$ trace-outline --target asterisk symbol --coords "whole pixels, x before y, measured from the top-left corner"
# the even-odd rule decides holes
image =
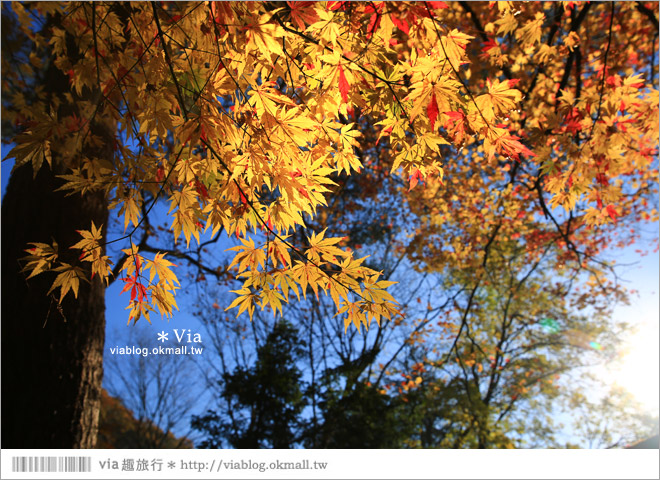
[[[169,463],[168,461],[168,468],[172,469],[175,468],[175,464],[176,465],[174,461],[170,461]]]
[[[158,333],[158,340],[162,342],[165,342],[167,339],[168,341],[168,333],[165,333],[164,331],[160,331],[162,332]]]

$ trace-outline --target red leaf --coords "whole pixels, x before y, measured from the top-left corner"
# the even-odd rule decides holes
[[[383,3],[381,3],[374,8],[373,4],[368,4],[365,9],[365,13],[374,12],[370,19],[369,23],[367,27],[367,33],[366,38],[369,39],[378,28],[380,24],[381,18],[381,12],[383,7]]]
[[[448,8],[448,6],[445,2],[439,1],[431,1],[427,2],[432,9],[444,9]]]
[[[462,144],[463,140],[465,136],[465,117],[463,113],[459,111],[455,112],[451,111],[449,112],[444,112],[448,117],[447,121],[445,122],[444,126],[457,144]]]
[[[315,11],[313,6],[315,2],[309,1],[288,1],[287,3],[290,9],[290,14],[291,20],[299,29],[304,30],[306,29],[306,24],[311,24],[318,21],[318,16]]]
[[[138,292],[138,302],[141,302],[146,299],[147,294],[146,287],[138,282],[137,286]]]
[[[573,109],[566,115],[565,120],[564,130],[573,134],[578,133],[582,128],[581,122],[583,117],[581,113],[575,108],[571,108]]]
[[[209,196],[208,191],[204,184],[199,181],[200,180],[195,180],[195,188],[197,192],[202,198],[203,200],[207,200]]]
[[[615,207],[611,204],[606,207],[606,209],[607,213],[614,222],[616,222],[618,215],[615,208]]]
[[[247,205],[248,204],[247,200],[245,196],[241,190],[239,190],[240,200],[243,205]]]
[[[397,16],[392,15],[391,18],[392,23],[401,31],[407,35],[409,34],[409,29],[410,29],[409,25],[406,20]]]
[[[519,161],[519,155],[522,154],[529,156],[535,156],[535,154],[524,145],[518,141],[521,138],[514,135],[503,135],[496,140],[496,144],[500,152],[518,161]]]
[[[381,16],[379,13],[375,13],[371,16],[369,24],[367,28],[367,33],[366,38],[369,39],[378,28],[380,26]]]
[[[606,82],[610,87],[615,87],[620,86],[621,82],[621,81],[620,77],[612,75],[607,77]]]
[[[486,41],[485,41],[480,53],[479,57],[485,60],[487,60],[490,56],[488,52],[492,49],[500,46],[494,38],[490,38]]]
[[[654,149],[650,147],[643,147],[640,151],[640,155],[641,155],[648,159],[649,157],[650,156],[658,154],[656,153],[658,152]]]
[[[224,30],[224,25],[228,25],[233,23],[234,19],[234,14],[230,2],[218,1],[211,1],[211,11],[213,16],[213,20],[217,25],[220,28],[221,32]]]
[[[381,138],[386,136],[390,136],[391,133],[393,129],[393,127],[391,126],[387,128],[382,130],[377,140],[376,145],[379,143]]]
[[[342,65],[338,65],[339,73],[339,88],[342,98],[342,100],[345,104],[348,100],[348,93],[350,86],[345,76]]]
[[[449,119],[455,122],[462,122],[465,117],[463,113],[464,112],[458,111],[450,111],[445,113],[449,118]]]
[[[137,273],[133,276],[122,279],[125,283],[125,285],[120,294],[122,294],[130,289],[131,291],[131,301],[135,300],[136,293],[137,293],[136,289],[137,279]]]
[[[605,174],[601,173],[598,173],[595,178],[596,182],[600,184],[600,185],[607,186],[609,185],[609,179]]]
[[[432,131],[434,130],[434,126],[439,112],[436,97],[433,91],[429,104],[427,106],[427,114],[430,121]]]
[[[419,181],[423,181],[423,177],[418,169],[413,170],[413,175],[409,178],[410,184],[409,191],[410,191],[417,185]]]
[[[495,48],[499,46],[497,42],[494,38],[490,38],[486,41],[485,41],[481,51],[484,53],[488,52],[490,49]]]

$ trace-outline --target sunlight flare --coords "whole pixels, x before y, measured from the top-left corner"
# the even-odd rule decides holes
[[[623,348],[620,353],[620,357],[613,365],[612,372],[615,383],[629,391],[634,397],[646,410],[658,412],[659,408],[659,380],[660,374],[659,363],[659,335],[657,322],[654,326],[650,322],[646,322],[627,339]]]

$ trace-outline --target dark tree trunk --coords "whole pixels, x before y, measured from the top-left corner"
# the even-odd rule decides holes
[[[69,249],[82,238],[75,230],[89,230],[93,221],[97,227],[103,225],[103,238],[108,220],[108,202],[103,192],[69,195],[57,190],[64,182],[58,175],[70,173],[71,166],[56,154],[63,148],[60,139],[51,139],[53,168],[45,163],[35,177],[29,164],[12,172],[2,204],[1,252],[2,448],[94,448],[97,439],[103,372],[103,352],[105,336],[105,285],[97,276],[89,282],[81,280],[77,300],[70,291],[62,304],[58,305],[59,291],[47,296],[57,272],[46,272],[27,280],[28,273],[22,273],[22,260],[29,242],[58,243],[60,261],[83,267],[89,280],[91,276],[90,264],[79,260],[80,251]],[[43,74],[36,80],[43,85],[47,110],[62,119],[75,114],[79,118],[87,118],[78,108],[84,101],[99,105],[100,91],[86,89],[79,95],[72,91],[69,79],[50,58]],[[70,163],[79,162],[82,157],[112,160],[116,121],[103,113],[101,107],[89,121],[90,134],[78,155],[68,156]],[[67,53],[74,63],[82,54],[76,41],[67,35]],[[47,19],[46,26],[57,25],[61,18],[57,15]]]
[[[96,277],[89,283],[81,281],[77,300],[69,293],[59,309],[57,299],[46,295],[56,273],[46,273],[26,280],[27,274],[21,272],[20,259],[25,256],[28,242],[58,243],[60,256],[67,263],[76,264],[78,253],[68,248],[80,239],[76,229],[89,229],[92,221],[98,226],[107,224],[108,212],[105,197],[101,193],[67,196],[54,190],[63,182],[45,165],[33,181],[32,168],[28,165],[17,170],[10,179],[2,205],[1,253],[2,379],[2,448],[93,448],[96,442],[101,390],[105,319],[104,284]]]

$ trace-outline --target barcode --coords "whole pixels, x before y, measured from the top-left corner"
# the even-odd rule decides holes
[[[20,457],[12,457],[12,472],[91,472],[91,457],[65,457],[43,456],[24,456]]]

